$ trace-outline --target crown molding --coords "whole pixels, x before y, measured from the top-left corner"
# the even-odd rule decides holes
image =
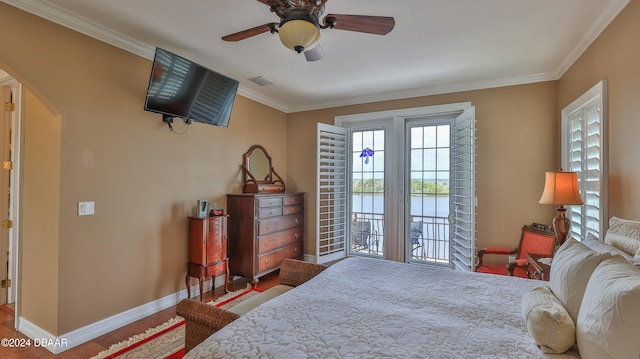
[[[606,2],[606,9],[601,12],[599,17],[594,21],[592,23],[588,30],[583,35],[580,41],[574,47],[564,58],[554,72],[557,79],[560,79],[565,73],[584,53],[589,47],[611,23],[628,4],[631,0],[621,0],[617,1],[610,1]]]
[[[370,103],[421,97],[468,91],[526,84],[540,82],[557,80],[558,78],[554,74],[548,73],[527,75],[460,83],[406,90],[402,90],[346,99],[342,101],[324,103],[298,107],[289,107],[289,113],[315,110],[338,107]]]
[[[120,33],[109,29],[70,13],[57,5],[34,0],[0,0],[3,2],[22,10],[96,39],[148,59],[153,59],[155,51],[155,47],[138,41]]]
[[[241,85],[238,88],[238,94],[242,96],[265,105],[288,114],[290,110],[288,106],[271,98],[255,92],[252,90]]]
[[[155,47],[138,41],[119,33],[72,14],[60,7],[56,5],[35,0],[0,0],[1,1],[22,10],[55,23],[81,33],[149,60],[153,60],[155,52]],[[240,86],[237,93],[242,96],[284,112],[288,112],[287,106],[266,96],[257,93],[245,87]]]
[[[293,107],[287,105],[242,86],[238,90],[239,95],[286,113],[298,112],[369,103],[403,99],[482,89],[558,80],[584,52],[631,0],[609,1],[608,6],[593,23],[589,31],[585,32],[581,40],[564,58],[558,67],[553,72],[452,84],[389,92],[346,99],[339,101]],[[153,59],[155,47],[138,41],[119,33],[98,25],[85,19],[78,17],[55,5],[36,0],[0,0],[5,3],[25,11],[132,53],[147,59]]]

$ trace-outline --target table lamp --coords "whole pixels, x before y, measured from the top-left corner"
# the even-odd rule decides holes
[[[564,243],[568,234],[570,226],[570,222],[566,215],[566,209],[563,205],[582,205],[583,201],[580,195],[578,181],[576,172],[563,172],[561,168],[559,172],[546,172],[544,189],[541,197],[539,201],[540,204],[547,204],[560,205],[557,209],[557,215],[553,220],[553,227],[556,237],[556,248]]]

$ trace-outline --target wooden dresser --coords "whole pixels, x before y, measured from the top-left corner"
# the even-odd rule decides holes
[[[229,215],[228,234],[229,265],[231,273],[251,279],[254,285],[258,282],[258,278],[279,268],[283,259],[288,258],[303,259],[304,209],[304,193],[290,194],[285,193],[273,194],[248,194],[227,194],[227,214]]]
[[[203,285],[206,278],[211,276],[215,287],[215,275],[225,274],[225,292],[228,292],[229,271],[227,249],[227,216],[218,216],[216,217],[189,217],[189,242],[188,244],[189,252],[186,281],[188,296],[190,299],[190,277],[195,277],[199,279],[200,300],[202,301],[203,295]]]

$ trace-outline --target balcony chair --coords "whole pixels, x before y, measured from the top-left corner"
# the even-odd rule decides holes
[[[549,256],[553,255],[556,238],[551,226],[534,223],[531,225],[526,225],[522,227],[522,233],[519,246],[514,249],[492,247],[482,249],[477,252],[477,261],[476,272],[515,276],[526,278],[528,277],[527,262],[525,255],[527,253]],[[515,256],[516,260],[507,264],[487,265],[483,264],[483,256],[487,254]]]
[[[410,222],[410,240],[412,248],[412,256],[416,258],[423,258],[425,257],[425,253],[422,241],[423,233],[423,221],[417,222]],[[422,256],[418,257],[417,254],[413,254],[416,250],[422,246]]]
[[[358,221],[352,221],[352,228],[351,233],[352,245],[355,250],[367,249],[370,247],[371,233],[371,222],[367,221]]]

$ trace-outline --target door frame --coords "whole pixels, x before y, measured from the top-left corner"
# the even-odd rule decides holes
[[[404,155],[405,131],[405,121],[416,117],[433,116],[441,114],[462,113],[472,107],[471,102],[461,102],[457,103],[382,111],[338,116],[334,117],[334,125],[347,128],[358,127],[365,127],[356,123],[369,122],[372,126],[380,121],[391,121],[390,130],[398,136],[386,136],[385,145],[394,147],[396,152]],[[385,170],[398,174],[385,179],[385,213],[394,213],[400,218],[404,218],[406,205],[406,187],[397,185],[404,182],[405,172],[399,170],[398,163],[386,156]],[[397,261],[406,262],[406,250],[405,241],[396,241],[392,246],[385,240],[384,258]],[[404,225],[396,225],[404,221],[394,220],[385,225],[385,238],[404,238],[406,229]],[[390,191],[386,188],[397,188],[397,191]]]
[[[9,219],[13,222],[8,234],[9,238],[8,275],[12,282],[7,294],[7,303],[14,303],[15,321],[15,328],[18,328],[20,315],[19,314],[19,247],[20,209],[21,161],[21,153],[23,141],[23,118],[22,107],[23,93],[22,84],[5,72],[0,69],[0,86],[8,86],[12,88],[13,101],[15,108],[11,121],[11,140],[12,146],[10,159],[13,163],[13,169],[10,173],[11,192],[10,193],[10,215]]]

